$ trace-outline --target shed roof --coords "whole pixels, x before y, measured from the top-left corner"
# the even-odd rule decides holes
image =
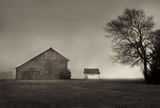
[[[100,74],[100,72],[98,68],[85,68],[84,70],[84,74]]]

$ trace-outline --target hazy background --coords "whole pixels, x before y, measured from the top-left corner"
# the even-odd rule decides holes
[[[101,73],[101,78],[141,78],[142,74],[139,68],[135,67],[131,68],[128,66],[124,66],[117,64],[112,63],[112,59],[110,57],[112,54],[112,44],[110,39],[105,38],[105,32],[103,28],[106,22],[116,18],[116,16],[122,14],[124,8],[132,8],[141,9],[145,10],[146,14],[154,16],[154,20],[156,24],[155,28],[157,29],[160,28],[160,24],[159,22],[160,16],[159,12],[160,8],[160,0],[0,0],[0,72],[15,72],[15,67],[20,65],[35,56],[51,47],[59,52],[70,60],[69,64],[69,68],[72,73],[72,78],[83,78],[83,72],[84,68],[93,67],[99,68]]]

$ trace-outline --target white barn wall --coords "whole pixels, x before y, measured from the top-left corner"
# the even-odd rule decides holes
[[[98,74],[85,74],[84,78],[87,79],[100,79],[100,75]]]

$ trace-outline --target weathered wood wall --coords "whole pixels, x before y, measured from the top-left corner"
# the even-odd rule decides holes
[[[16,79],[28,79],[26,78],[31,79],[45,79],[43,80],[48,79],[46,80],[51,79],[59,79],[60,77],[60,72],[63,71],[67,71],[67,63],[68,61],[61,55],[55,51],[53,50],[49,50],[45,52],[34,58],[20,66],[16,68]],[[28,71],[28,75],[27,73]]]

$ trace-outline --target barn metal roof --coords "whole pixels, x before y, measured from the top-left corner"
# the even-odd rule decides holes
[[[84,74],[100,74],[100,72],[98,68],[85,68],[84,70]]]
[[[62,57],[65,59],[63,60],[69,61],[69,59],[68,59],[61,54],[57,51],[55,50],[51,47],[52,48],[50,48],[36,56],[29,60],[23,64],[16,67],[17,68],[18,68],[33,60],[39,56],[45,53],[45,52],[52,51],[56,52],[58,54]]]

